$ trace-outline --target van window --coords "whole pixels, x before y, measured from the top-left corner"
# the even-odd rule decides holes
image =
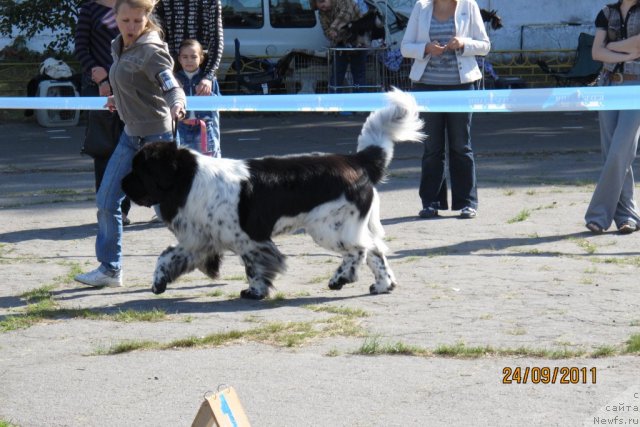
[[[311,9],[310,0],[270,0],[270,23],[273,28],[311,28],[315,26],[316,22],[315,12]]]
[[[263,0],[222,0],[223,18],[223,28],[249,28],[253,29],[262,28],[264,25],[263,4]]]

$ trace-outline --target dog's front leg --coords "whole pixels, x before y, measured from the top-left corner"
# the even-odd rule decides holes
[[[178,277],[185,273],[192,271],[195,267],[195,263],[194,256],[187,250],[180,246],[170,246],[162,252],[157,261],[152,288],[153,294],[160,294],[165,292],[168,283],[175,281]]]

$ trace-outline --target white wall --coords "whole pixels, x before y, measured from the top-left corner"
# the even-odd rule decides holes
[[[498,11],[498,15],[502,18],[504,28],[495,31],[488,30],[492,41],[492,50],[516,50],[520,49],[533,50],[572,49],[576,47],[579,32],[587,32],[593,34],[594,30],[593,24],[598,11],[606,4],[615,0],[476,0],[481,8]],[[416,2],[412,0],[388,0],[391,5],[399,9],[410,11]],[[567,23],[577,23],[580,25],[571,25]]]

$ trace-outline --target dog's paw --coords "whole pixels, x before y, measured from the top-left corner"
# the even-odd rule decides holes
[[[383,294],[387,294],[391,292],[396,287],[396,283],[392,282],[388,287],[377,287],[375,283],[370,286],[369,290],[371,295]]]
[[[167,283],[166,281],[157,281],[159,282],[154,282],[151,289],[153,293],[157,295],[160,294],[164,293],[166,291]]]
[[[265,299],[266,295],[260,293],[254,289],[253,288],[249,288],[241,291],[240,294],[241,298],[257,300]]]
[[[328,287],[332,290],[341,290],[345,284],[350,283],[351,283],[351,281],[344,277],[339,277],[337,280],[335,279],[330,280]]]

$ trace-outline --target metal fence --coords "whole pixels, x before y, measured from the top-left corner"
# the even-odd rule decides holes
[[[500,76],[520,77],[527,82],[529,87],[546,87],[553,86],[554,82],[540,70],[535,61],[543,58],[551,68],[560,71],[568,69],[574,60],[575,50],[534,51],[513,50],[491,52],[486,58]],[[326,57],[307,55],[293,56],[287,67],[277,71],[277,76],[268,84],[268,93],[276,94],[281,93],[328,93],[329,68]],[[0,62],[0,96],[27,96],[27,82],[38,74],[39,63]],[[386,65],[380,66],[373,61],[381,61],[380,55],[368,55],[367,79],[368,85],[380,85],[385,91],[393,86],[405,90],[411,88],[408,75],[412,60],[403,59],[397,69],[390,70]],[[232,59],[224,59],[218,77],[223,93],[229,94],[244,93],[252,93],[238,86],[236,71],[231,68]],[[279,61],[267,58],[258,58],[276,67]],[[69,63],[75,70],[79,70],[79,64]],[[350,76],[346,75],[349,83]]]

